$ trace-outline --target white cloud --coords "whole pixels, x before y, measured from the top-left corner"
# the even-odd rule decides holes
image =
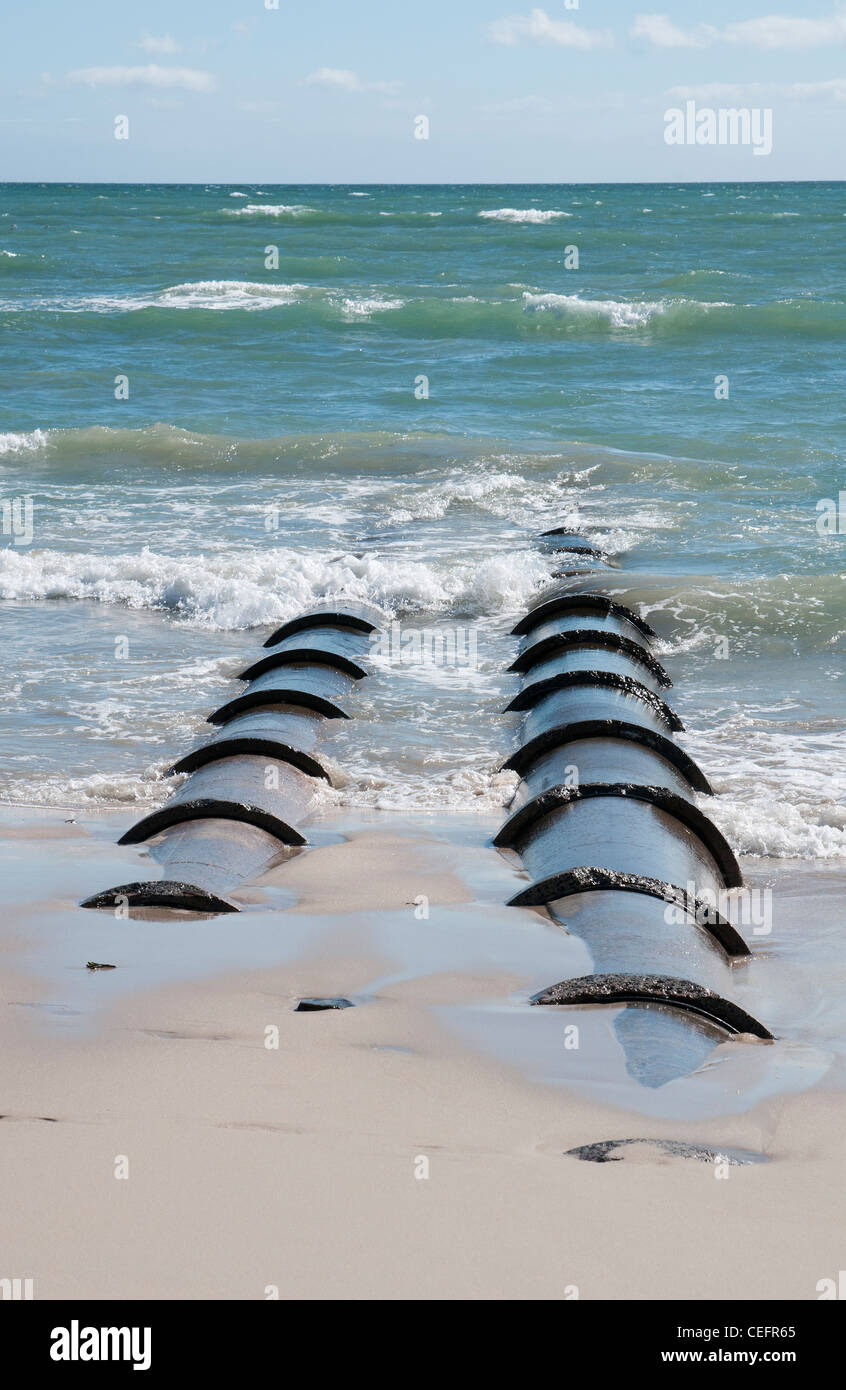
[[[397,81],[366,81],[353,71],[323,67],[306,77],[303,81],[309,85],[320,85],[349,92],[379,92],[385,94],[395,94],[403,84]]]
[[[684,31],[672,22],[668,16],[657,14],[638,14],[629,35],[634,38],[645,38],[658,48],[702,47],[709,40],[701,33],[707,26],[699,25],[696,30]]]
[[[804,83],[793,83],[788,89],[788,95],[801,99],[814,99],[826,96],[830,96],[838,103],[846,102],[846,79],[841,78],[816,82]]]
[[[737,106],[780,99],[796,101],[830,99],[837,103],[846,102],[846,78],[804,83],[796,82],[788,84],[764,83],[753,83],[736,84],[715,82],[697,85],[676,86],[667,90],[667,96],[677,101],[692,100],[710,104],[729,104]]]
[[[678,101],[692,100],[710,104],[728,103],[736,105],[762,100],[771,99],[778,94],[778,88],[773,84],[748,83],[740,84],[714,82],[705,84],[676,86],[668,89],[666,96]]]
[[[167,68],[152,64],[144,67],[97,67],[75,70],[68,74],[70,81],[96,87],[151,86],[161,88],[177,88],[193,92],[211,92],[216,86],[214,76],[207,72],[185,68]]]
[[[173,55],[180,51],[181,47],[169,34],[159,37],[144,34],[138,42],[137,46],[149,53],[157,55]]]
[[[747,46],[763,50],[804,49],[846,42],[846,9],[840,8],[828,18],[810,19],[780,15],[770,15],[729,24],[721,28],[702,23],[688,29],[681,29],[665,14],[638,14],[630,31],[630,37],[646,39],[658,48],[697,48],[718,44]]]
[[[536,95],[529,95],[524,97],[510,99],[494,103],[481,105],[478,109],[486,114],[495,115],[511,115],[525,112],[541,114],[549,114],[552,109],[549,102]]]
[[[827,19],[809,19],[772,15],[728,25],[723,33],[728,43],[746,44],[763,49],[783,49],[808,48],[843,42],[846,38],[846,12],[840,11]]]
[[[541,44],[550,44],[586,50],[601,47],[607,47],[613,45],[613,37],[609,31],[589,30],[569,20],[553,20],[542,8],[535,8],[527,15],[515,15],[495,21],[489,26],[488,35],[493,42],[508,46],[514,46],[522,39],[528,39]]]

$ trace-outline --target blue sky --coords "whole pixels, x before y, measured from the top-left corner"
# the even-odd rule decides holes
[[[250,182],[460,182],[840,178],[846,173],[846,6],[793,0],[695,5],[689,1],[553,0],[543,7],[512,0],[296,0],[201,0],[116,4],[114,0],[30,0],[0,20],[0,180]],[[773,151],[757,158],[750,147],[666,145],[664,112],[689,100],[710,107],[765,107],[773,110]],[[429,139],[414,139],[414,121],[421,114],[429,120]],[[114,120],[129,117],[129,139],[115,140]]]

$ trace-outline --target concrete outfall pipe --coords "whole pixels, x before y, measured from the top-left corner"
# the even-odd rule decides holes
[[[272,651],[241,673],[247,688],[208,717],[220,730],[214,739],[181,757],[171,770],[190,774],[165,805],[126,830],[119,843],[134,844],[156,839],[149,852],[163,866],[166,878],[120,885],[85,899],[82,907],[114,909],[115,905],[176,908],[207,913],[239,911],[230,894],[240,883],[258,876],[287,853],[307,843],[300,826],[319,804],[321,784],[332,780],[316,753],[325,719],[350,718],[337,700],[349,700],[366,673],[371,634],[384,622],[383,614],[367,604],[319,608],[282,625],[265,644]]]
[[[743,886],[736,857],[717,826],[693,803],[693,792],[712,792],[706,777],[672,737],[684,726],[660,695],[671,681],[648,647],[655,633],[640,616],[602,594],[565,591],[543,600],[512,629],[525,643],[510,669],[522,675],[522,689],[507,708],[525,713],[520,746],[504,766],[519,772],[522,779],[506,822],[493,843],[519,854],[531,881],[511,899],[512,906],[544,905],[552,917],[583,938],[592,951],[596,974],[541,990],[530,1002],[537,1005],[614,1004],[659,1004],[726,1034],[772,1039],[771,1032],[725,995],[732,989],[731,964],[749,958],[748,944],[717,907],[726,889]],[[564,544],[576,546],[575,533],[566,533]]]

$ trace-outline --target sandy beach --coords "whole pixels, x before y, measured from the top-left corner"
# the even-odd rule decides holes
[[[503,5],[430,1],[423,13],[382,5],[91,5],[7,6],[0,50],[0,820],[0,1303],[14,1302],[7,1352],[41,1374],[93,1361],[212,1380],[224,1366],[271,1364],[291,1345],[285,1311],[249,1308],[258,1302],[581,1302],[567,1347],[600,1378],[692,1362],[796,1365],[808,1381],[840,1351],[829,1301],[846,1300],[846,584],[843,115],[846,0],[781,13],[758,6]]]
[[[486,816],[326,818],[312,829],[315,844],[249,890],[253,901],[237,918],[183,919],[149,911],[126,920],[79,911],[71,896],[137,865],[139,849],[113,845],[119,817],[22,808],[3,811],[3,853],[14,865],[15,911],[4,932],[0,1030],[5,1063],[0,1134],[7,1191],[16,1195],[4,1221],[3,1274],[33,1280],[35,1298],[266,1299],[816,1299],[818,1280],[835,1277],[841,1264],[846,1100],[818,1021],[816,1045],[796,1039],[763,1047],[723,1042],[696,1074],[655,1092],[617,1075],[616,1090],[592,1082],[589,1050],[565,1052],[561,1011],[534,1011],[525,1004],[530,989],[566,975],[583,946],[536,912],[501,906],[519,871],[485,842],[496,827]],[[724,1168],[631,1146],[620,1163],[581,1162],[566,1150],[601,1140],[648,1137],[680,1140],[758,1155],[769,1160]],[[803,921],[780,914],[767,962],[789,968]],[[300,997],[339,994],[356,1006],[342,1011],[295,1013]],[[543,1080],[526,1029],[543,1036]],[[597,1010],[607,1041],[614,1010]],[[117,968],[89,972],[89,959]],[[800,967],[799,989],[815,984]]]

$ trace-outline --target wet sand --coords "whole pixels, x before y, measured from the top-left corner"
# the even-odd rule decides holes
[[[328,816],[309,828],[312,846],[245,891],[240,915],[199,920],[159,913],[122,920],[75,906],[87,893],[145,875],[143,850],[113,844],[128,816],[2,808],[0,838],[10,905],[0,937],[2,1076],[0,1138],[6,1182],[2,1277],[33,1278],[35,1297],[282,1298],[424,1299],[817,1298],[816,1284],[841,1268],[846,1097],[838,1040],[843,1034],[843,966],[838,962],[840,875],[772,862],[744,865],[748,881],[774,885],[774,931],[755,945],[743,998],[779,1035],[772,1046],[710,1040],[690,1073],[671,1025],[665,1035],[671,1075],[662,1085],[644,1084],[618,1025],[623,1012],[660,1018],[662,1010],[538,1010],[526,1004],[534,989],[591,969],[585,945],[537,911],[502,906],[520,880],[519,867],[489,847],[491,816]],[[650,1136],[751,1151],[769,1160],[745,1167],[691,1161],[633,1145],[622,1162],[584,1163],[564,1151],[602,1140]],[[356,1004],[342,1012],[296,1013],[298,998],[339,994]],[[580,1048],[564,1047],[565,1023],[579,1019]],[[114,970],[88,971],[88,960],[116,965]]]

